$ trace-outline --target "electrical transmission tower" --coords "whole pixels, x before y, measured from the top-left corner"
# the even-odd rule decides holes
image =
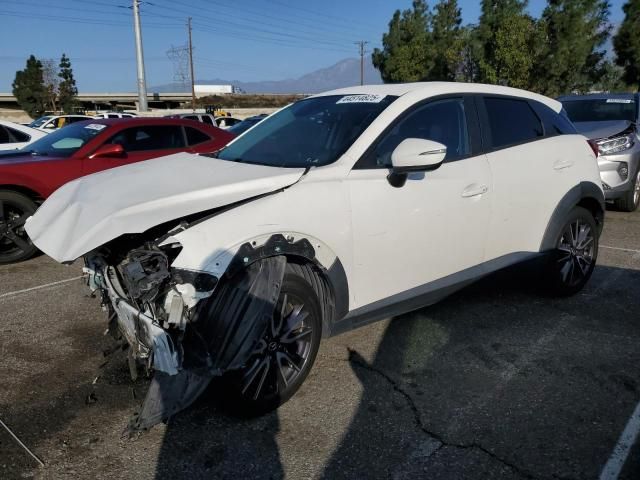
[[[187,91],[190,81],[190,54],[188,45],[180,46],[173,46],[165,53],[171,61],[173,65],[174,81],[182,85],[183,89]]]

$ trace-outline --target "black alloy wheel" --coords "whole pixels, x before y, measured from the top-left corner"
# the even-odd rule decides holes
[[[288,271],[284,278],[279,298],[264,336],[256,345],[243,368],[229,374],[229,386],[232,393],[229,406],[238,413],[245,415],[261,415],[277,408],[286,401],[297,391],[310,371],[316,356],[321,337],[321,312],[315,291],[304,278]]]
[[[587,210],[577,206],[572,211],[558,236],[556,248],[549,267],[550,285],[552,292],[560,296],[566,296],[574,294],[581,290],[589,279],[595,266],[598,250],[598,230],[593,215]]]
[[[36,211],[37,207],[35,203],[27,197],[19,193],[10,191],[0,191],[0,264],[6,264],[25,260],[31,257],[37,250],[29,238],[24,228],[26,220]]]

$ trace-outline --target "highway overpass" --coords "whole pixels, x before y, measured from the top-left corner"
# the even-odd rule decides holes
[[[135,109],[136,109],[138,97],[137,93],[78,93],[77,99],[84,109],[89,110]],[[149,107],[162,109],[177,108],[182,104],[191,101],[191,92],[187,93],[148,93],[147,96]],[[18,104],[12,93],[0,93],[0,108],[8,109],[19,108]]]

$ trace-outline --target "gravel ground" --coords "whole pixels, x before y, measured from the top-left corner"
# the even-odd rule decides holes
[[[46,465],[41,467],[0,427],[0,478],[90,479],[311,478],[395,478],[465,479],[598,478],[612,454],[640,399],[640,213],[608,212],[597,269],[585,290],[571,299],[548,299],[536,292],[527,269],[514,269],[488,277],[435,306],[359,329],[323,342],[314,369],[298,394],[277,412],[249,421],[227,415],[218,402],[223,393],[214,386],[196,405],[169,421],[133,438],[122,436],[129,419],[144,397],[147,380],[130,381],[125,355],[104,335],[105,319],[96,299],[90,298],[80,280],[80,266],[63,267],[42,256],[18,265],[0,266],[0,417]],[[632,447],[619,478],[640,479],[640,448]]]

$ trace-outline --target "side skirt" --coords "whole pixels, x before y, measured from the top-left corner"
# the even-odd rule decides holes
[[[512,265],[542,257],[544,253],[532,252],[516,252],[489,261],[417,287],[405,291],[350,311],[344,318],[333,325],[329,336],[334,336],[365,325],[387,318],[400,315],[434,304],[450,295],[487,275]]]

